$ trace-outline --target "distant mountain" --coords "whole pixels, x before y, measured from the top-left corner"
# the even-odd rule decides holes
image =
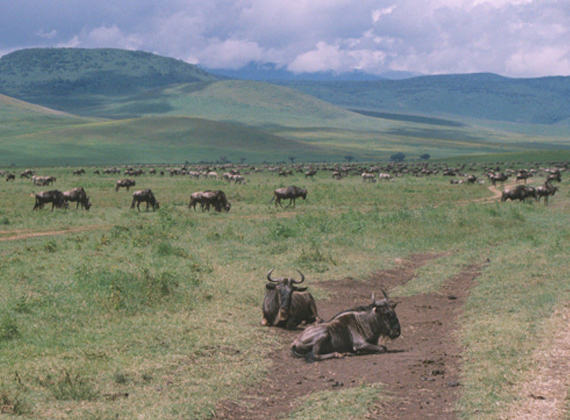
[[[365,81],[380,80],[385,78],[356,70],[351,72],[337,73],[331,71],[327,72],[299,73],[292,72],[274,63],[251,62],[246,65],[236,70],[228,69],[205,69],[210,73],[232,79],[236,79],[260,81]],[[402,78],[403,74],[402,72],[399,77],[394,73],[395,78]]]
[[[114,49],[44,48],[34,48],[16,51],[0,58],[0,93],[20,99],[58,109],[70,108],[59,104],[72,104],[76,109],[81,109],[82,103],[96,97],[109,97],[131,96],[152,89],[180,83],[215,81],[219,79],[195,66],[176,59],[168,58],[145,52]]]
[[[350,109],[396,113],[451,117],[455,116],[495,121],[502,121],[527,124],[556,124],[570,121],[570,77],[550,77],[527,79],[516,79],[504,77],[494,74],[480,73],[478,74],[467,74],[424,76],[401,80],[383,80],[360,82],[279,81],[275,83],[295,89],[328,102]]]

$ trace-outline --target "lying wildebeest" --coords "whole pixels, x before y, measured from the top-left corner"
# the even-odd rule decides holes
[[[212,205],[217,212],[225,211],[229,212],[231,208],[231,205],[228,201],[225,193],[219,189],[215,191],[204,191],[201,196],[203,209],[209,211]]]
[[[275,206],[279,205],[279,206],[283,207],[281,203],[281,199],[289,199],[289,204],[286,206],[289,207],[292,203],[295,208],[295,202],[296,198],[303,197],[301,198],[306,199],[307,193],[307,189],[301,188],[294,186],[288,186],[290,187],[285,187],[274,190],[274,196],[271,201],[275,200]]]
[[[79,205],[86,210],[89,210],[91,206],[91,203],[83,187],[76,187],[69,191],[63,192],[64,199],[66,202],[76,202],[76,209],[78,209]]]
[[[116,181],[115,191],[116,190],[117,191],[120,189],[119,188],[123,187],[127,189],[128,192],[129,190],[129,188],[136,185],[136,181],[132,179],[123,179]]]
[[[263,314],[261,325],[268,326],[276,326],[288,328],[294,328],[303,322],[308,324],[322,321],[318,315],[315,301],[311,294],[305,291],[308,287],[297,287],[296,285],[302,283],[305,279],[304,275],[297,269],[302,278],[299,281],[292,278],[282,277],[275,279],[271,278],[272,268],[267,275],[267,279],[266,290],[262,308]]]
[[[140,203],[145,201],[146,205],[146,210],[148,210],[150,205],[154,210],[159,208],[159,203],[150,189],[146,189],[144,190],[140,190],[133,193],[133,198],[132,203],[130,208],[132,209],[136,206],[139,212],[140,210]]]
[[[535,188],[529,186],[523,185],[519,185],[514,188],[510,188],[506,189],[502,192],[501,198],[501,202],[504,202],[508,200],[518,200],[523,201],[529,197],[533,197],[537,202],[537,193]]]
[[[35,204],[32,210],[35,210],[43,208],[44,204],[48,203],[52,203],[52,212],[55,207],[62,208],[66,207],[66,203],[62,192],[58,190],[51,190],[49,191],[41,192],[34,194],[35,198]]]
[[[386,352],[386,347],[378,344],[379,337],[388,337],[395,340],[400,334],[400,326],[398,318],[395,312],[396,303],[391,302],[383,290],[384,299],[376,301],[373,294],[371,304],[341,312],[329,321],[309,326],[294,341],[291,346],[291,351],[294,356],[304,358],[308,361],[316,361],[342,357],[353,354],[380,353]]]
[[[545,199],[544,198],[545,205],[547,205],[549,196],[554,196],[558,189],[557,187],[553,185],[549,182],[545,182],[544,186],[539,186],[536,190],[537,197],[537,201],[541,201],[540,200],[543,196]]]

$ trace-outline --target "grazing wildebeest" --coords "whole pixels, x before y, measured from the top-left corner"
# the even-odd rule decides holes
[[[202,197],[204,193],[203,191],[199,191],[191,194],[190,199],[188,206],[189,209],[192,208],[196,211],[196,205],[199,203],[201,206],[202,211],[204,211],[204,204],[203,197]]]
[[[45,186],[50,185],[54,182],[56,181],[56,177],[50,176],[39,176],[33,175],[32,177],[32,181],[33,185],[38,186]]]
[[[15,181],[15,174],[11,173],[10,173],[6,175],[6,180],[7,182],[11,180],[14,181]]]
[[[311,177],[311,178],[318,173],[317,172],[317,171],[313,169],[310,170],[305,172],[305,176],[306,178]]]
[[[361,175],[361,177],[364,182],[368,181],[369,182],[376,182],[375,176],[374,173],[363,172]]]
[[[330,320],[326,322],[309,326],[295,339],[291,346],[291,351],[294,356],[304,358],[308,361],[317,361],[357,354],[383,353],[387,350],[385,346],[377,344],[381,337],[397,338],[400,334],[400,326],[398,318],[395,312],[396,303],[390,301],[384,291],[384,299],[378,300],[372,294],[372,304],[341,312]]]
[[[469,175],[466,179],[466,183],[470,185],[475,184],[477,181],[477,177],[474,175]]]
[[[532,177],[532,173],[529,172],[525,170],[520,170],[516,177],[515,183],[516,183],[520,180],[524,181],[524,184],[526,184],[528,178]]]
[[[305,291],[308,287],[297,287],[296,285],[302,283],[305,279],[304,275],[297,269],[302,278],[299,281],[292,278],[282,277],[275,279],[271,278],[272,268],[267,274],[268,281],[262,307],[263,315],[261,325],[268,326],[276,326],[288,328],[294,328],[303,322],[308,324],[323,321],[318,317],[316,304],[311,294]]]
[[[69,191],[63,192],[64,199],[66,202],[76,202],[76,209],[78,209],[79,205],[86,210],[89,210],[91,206],[91,203],[83,187],[76,187]]]
[[[229,212],[231,208],[231,204],[228,202],[226,194],[220,190],[214,191],[204,191],[201,196],[203,209],[209,211],[212,205],[217,212],[225,211]]]
[[[519,185],[514,188],[510,188],[506,189],[502,192],[501,198],[501,202],[504,202],[508,200],[518,200],[523,201],[529,197],[533,197],[537,202],[537,193],[535,188],[524,185]]]
[[[555,194],[558,190],[558,188],[549,182],[545,182],[544,186],[539,186],[536,190],[537,197],[537,201],[541,201],[540,200],[543,196],[544,198],[545,205],[547,205],[549,196],[554,196]]]
[[[128,192],[129,190],[129,188],[136,185],[136,181],[132,179],[123,179],[116,181],[116,183],[115,190],[118,191],[120,187],[121,188],[123,187],[127,189]]]
[[[148,211],[150,205],[154,210],[159,208],[159,203],[150,189],[144,189],[146,190],[141,190],[133,192],[133,198],[132,203],[130,208],[132,209],[136,206],[139,212],[140,210],[140,203],[145,201],[146,205],[146,210]]]
[[[58,190],[49,190],[51,191],[40,192],[35,194],[35,204],[32,210],[35,210],[43,208],[44,204],[48,203],[52,203],[52,212],[55,207],[60,208],[66,208],[66,203],[62,192]]]
[[[286,206],[289,207],[292,203],[295,208],[295,202],[296,198],[303,197],[301,198],[306,199],[307,193],[307,189],[301,188],[294,186],[288,186],[290,187],[285,187],[274,190],[274,196],[271,201],[275,200],[275,206],[279,205],[279,206],[283,207],[281,203],[281,199],[289,199],[289,204]]]
[[[493,186],[495,186],[497,182],[504,183],[509,177],[509,175],[502,172],[498,172],[500,173],[491,173],[490,176],[491,181]]]

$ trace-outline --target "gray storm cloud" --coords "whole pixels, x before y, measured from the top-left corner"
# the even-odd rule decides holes
[[[41,2],[34,0],[5,0],[0,3],[0,54],[22,48],[37,46],[110,47],[143,50],[177,58],[211,68],[238,68],[252,61],[275,63],[294,72],[336,71],[341,72],[357,69],[371,73],[380,73],[390,70],[413,71],[427,74],[444,73],[493,72],[512,77],[531,77],[570,73],[570,3],[566,0],[403,0],[322,0],[317,2],[310,0],[176,0],[160,2],[145,0],[48,0]]]

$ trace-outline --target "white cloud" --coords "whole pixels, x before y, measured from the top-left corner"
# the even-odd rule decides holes
[[[172,0],[163,3],[152,0],[53,0],[39,3],[35,0],[3,0],[0,18],[0,52],[31,46],[113,47],[144,50],[215,68],[236,68],[250,61],[273,62],[296,71],[333,71],[340,72],[361,69],[373,73],[395,70],[420,71],[426,73],[470,72],[492,72],[515,76],[533,76],[569,73],[567,63],[570,52],[570,3],[566,0],[361,0]]]

